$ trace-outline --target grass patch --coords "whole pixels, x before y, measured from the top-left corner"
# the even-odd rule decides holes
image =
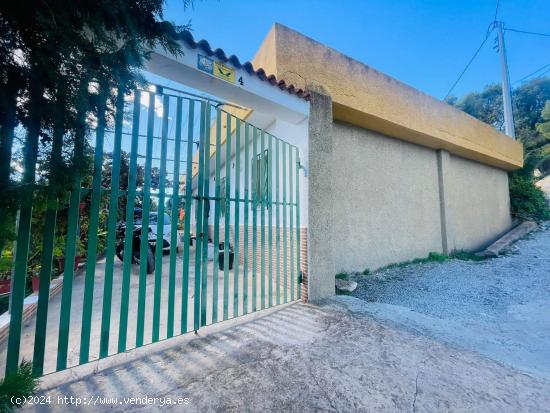
[[[348,279],[348,273],[346,272],[340,272],[335,275],[336,280],[337,279],[346,280]]]
[[[16,408],[21,407],[20,405],[14,404],[12,399],[20,398],[21,399],[34,395],[38,389],[39,379],[32,374],[32,363],[27,361],[23,361],[20,366],[17,372],[7,375],[4,379],[0,381],[0,413],[9,412]]]
[[[454,258],[465,261],[482,261],[486,259],[485,257],[476,255],[475,253],[467,251],[461,250],[457,251],[451,255],[451,258]]]
[[[450,255],[443,254],[435,252],[431,252],[427,257],[414,259],[412,260],[392,264],[379,268],[376,272],[397,268],[401,268],[406,267],[412,265],[416,265],[430,263],[443,263],[451,259],[456,259],[466,261],[481,261],[486,259],[485,257],[479,256],[472,252],[461,250],[457,251]]]
[[[386,270],[390,269],[399,268],[405,267],[411,265],[429,263],[433,262],[442,263],[449,259],[449,255],[442,254],[435,252],[430,252],[428,256],[423,258],[418,258],[411,260],[398,263],[391,264],[383,267],[377,270],[377,272]]]

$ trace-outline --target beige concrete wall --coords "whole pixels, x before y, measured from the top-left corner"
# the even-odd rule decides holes
[[[300,88],[308,88],[313,85],[321,87],[332,97],[333,119],[352,124],[434,149],[442,149],[459,156],[508,170],[518,169],[523,163],[523,149],[521,144],[499,132],[490,126],[443,102],[425,94],[360,62],[280,24],[275,24],[258,51],[253,64]]]
[[[336,271],[355,271],[367,268],[372,270],[385,265],[427,256],[429,252],[451,252],[455,250],[479,250],[510,228],[511,222],[507,172],[499,169],[389,137],[345,123],[334,122],[332,126],[333,149],[332,154],[333,180],[332,230],[326,229],[326,234],[332,233],[332,257]],[[324,214],[326,210],[321,209],[316,213]]]
[[[449,172],[446,184],[446,195],[448,199],[450,208],[450,240],[455,249],[477,250],[484,247],[511,226],[510,206],[508,184],[508,177],[505,171],[451,155],[449,166]]]
[[[438,181],[437,156],[433,150],[388,137],[347,124],[334,122],[333,127],[334,207],[333,219],[334,237],[332,244],[336,269],[349,271],[360,270],[368,267],[372,270],[385,265],[425,256],[431,251],[442,251]]]

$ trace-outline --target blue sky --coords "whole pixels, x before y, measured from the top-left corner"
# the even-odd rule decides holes
[[[243,60],[250,60],[275,21],[286,25],[435,97],[442,98],[481,42],[494,15],[497,0],[391,0],[336,1],[320,0],[257,0],[196,0],[193,8],[183,11],[183,0],[168,0],[166,4],[165,19],[181,24],[191,20],[194,37],[207,39],[213,47],[219,47]],[[542,37],[506,32],[506,44],[509,56],[510,75],[512,83],[550,62],[550,37]],[[510,28],[549,33],[550,29],[550,5],[547,0],[500,0],[499,17]],[[453,93],[459,96],[499,80],[500,72],[497,54],[493,47],[493,34]]]

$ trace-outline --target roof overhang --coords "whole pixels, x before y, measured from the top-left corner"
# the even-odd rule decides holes
[[[199,48],[191,48],[185,41],[180,41],[182,54],[176,56],[172,55],[160,48],[156,48],[151,54],[151,58],[147,63],[147,70],[153,73],[168,79],[191,87],[240,106],[264,113],[294,124],[300,123],[309,116],[309,103],[306,99],[281,88],[261,78],[255,72],[251,72],[242,67],[237,67],[230,61],[221,62],[214,56],[207,56],[207,53]],[[227,69],[233,72],[232,81],[226,81],[212,74],[200,69],[199,59],[206,57],[213,62],[221,63]]]
[[[267,36],[254,59],[253,63],[301,88],[315,85],[326,91],[333,98],[333,120],[346,122],[406,141],[436,149],[444,149],[453,154],[506,170],[519,169],[523,164],[523,148],[521,143],[497,131],[490,126],[443,102],[427,95],[360,62],[348,57],[280,24],[276,24]]]

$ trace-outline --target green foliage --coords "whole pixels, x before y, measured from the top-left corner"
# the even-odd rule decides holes
[[[534,79],[523,84],[513,91],[512,95],[516,137],[524,145],[524,168],[509,174],[509,184],[512,212],[515,216],[526,219],[532,219],[538,221],[548,219],[549,215],[547,202],[542,191],[534,185],[533,179],[535,171],[539,171],[543,176],[550,175],[550,78],[545,77]],[[489,124],[499,130],[503,130],[503,122],[501,89],[500,85],[494,84],[486,87],[483,91],[470,93],[461,99],[449,99],[448,103]]]
[[[516,132],[516,138],[523,143],[525,150],[525,166],[523,170],[524,175],[532,176],[533,171],[538,168],[543,175],[550,175],[550,134],[544,132],[550,129],[548,123],[550,119],[550,108],[547,108],[547,102],[550,98],[550,77],[540,77],[523,84],[512,92],[513,109]],[[503,111],[501,86],[493,83],[480,92],[472,92],[460,99],[453,98],[447,99],[447,103],[451,104],[478,119],[489,124],[498,130],[503,131]]]
[[[366,268],[360,273],[363,275],[368,275],[370,274],[370,270],[367,268]]]
[[[11,244],[1,252],[0,257],[0,280],[8,279],[11,277],[11,273],[13,264],[13,248]]]
[[[348,277],[348,273],[346,272],[338,272],[340,273],[336,274],[335,278],[337,279],[346,280]]]
[[[510,187],[511,207],[513,215],[524,219],[528,219],[538,221],[546,220],[550,218],[550,212],[548,203],[542,190],[535,185],[531,177],[520,174],[510,174]]]
[[[0,2],[0,194],[0,251],[15,238],[14,227],[15,218],[24,190],[33,184],[48,184],[52,190],[64,198],[77,175],[84,175],[90,172],[90,146],[86,139],[90,132],[87,116],[96,117],[105,110],[107,126],[112,126],[114,106],[144,82],[140,72],[149,56],[149,50],[159,47],[174,55],[182,53],[176,37],[185,27],[175,26],[163,20],[164,0],[100,0],[92,2],[79,2],[78,6],[66,1],[45,2],[38,0],[30,0],[22,8],[20,3],[9,1]],[[24,173],[12,173],[10,166],[13,162],[23,167]],[[21,150],[14,151],[12,143],[21,140]],[[191,4],[193,0],[182,0],[184,6]],[[38,164],[36,175],[33,167]]]
[[[447,255],[435,252],[430,252],[428,256],[398,263],[391,264],[387,266],[381,268],[376,271],[381,271],[396,268],[406,267],[406,266],[419,264],[430,263],[442,263],[448,260],[450,258]]]
[[[482,261],[486,259],[486,257],[478,255],[472,252],[461,250],[454,252],[451,256],[451,257],[459,260],[468,261]]]
[[[32,374],[32,363],[23,360],[17,372],[7,375],[0,383],[0,413],[7,413],[20,406],[13,404],[12,398],[25,398],[33,395],[38,391],[39,380]]]

